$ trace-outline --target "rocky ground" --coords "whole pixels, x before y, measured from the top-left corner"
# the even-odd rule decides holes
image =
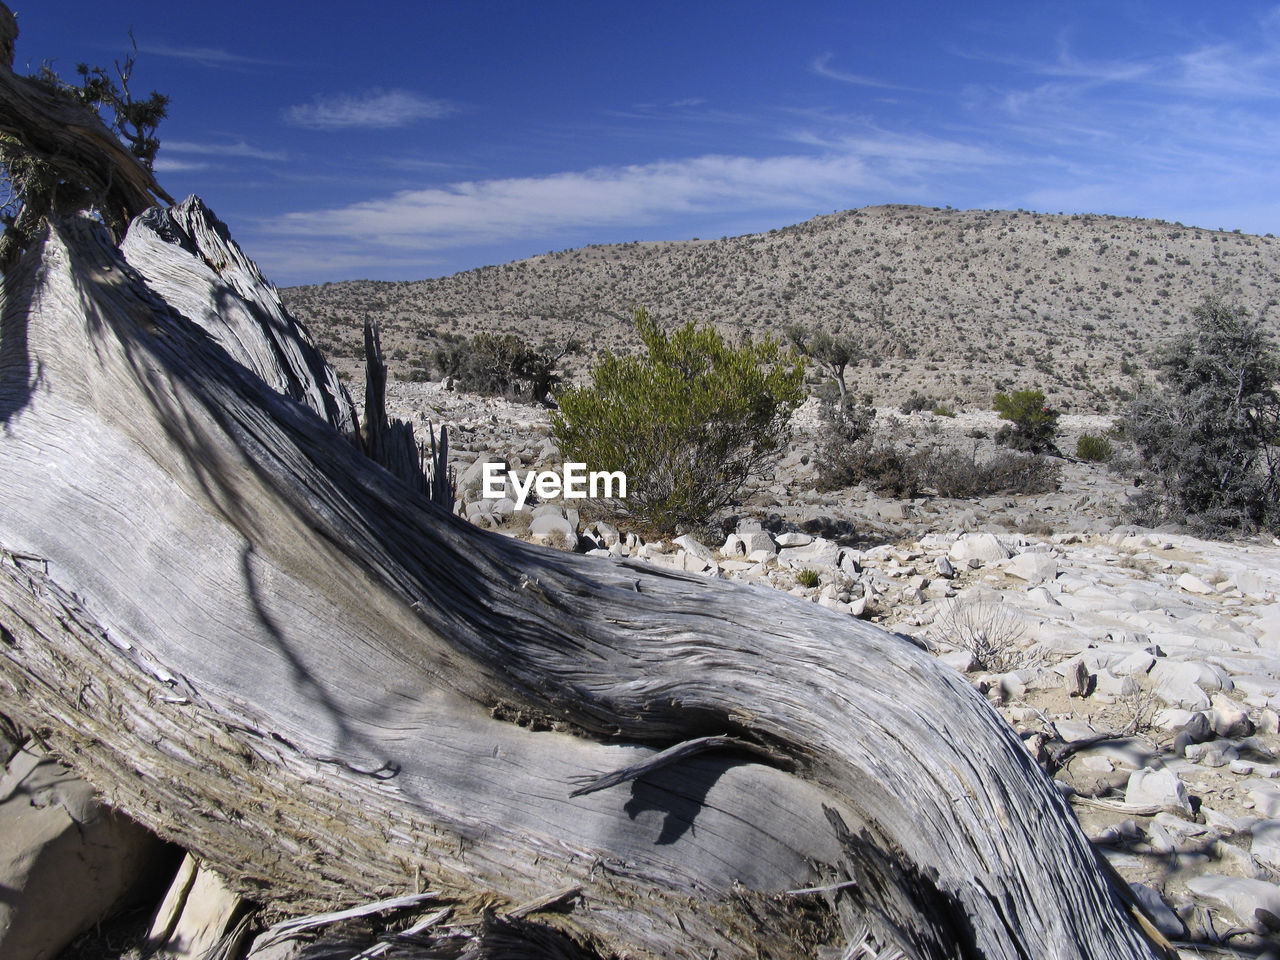
[[[814,489],[813,404],[796,412],[793,444],[772,475],[752,484],[739,508],[712,526],[672,540],[649,541],[592,516],[582,500],[531,504],[516,512],[513,502],[480,497],[478,465],[492,458],[522,469],[560,467],[542,409],[449,392],[438,384],[396,383],[391,386],[389,410],[425,431],[427,422],[449,425],[462,509],[476,523],[564,548],[640,558],[705,575],[750,581],[871,620],[921,641],[986,694],[1069,796],[1087,834],[1144,902],[1167,937],[1204,955],[1279,956],[1280,915],[1280,542],[1269,538],[1223,542],[1125,525],[1122,510],[1132,485],[1105,466],[1063,459],[1061,489],[1037,496],[895,501],[855,488],[823,494]],[[997,425],[995,414],[982,411],[949,416],[881,414],[901,445],[958,444],[987,456]],[[1063,417],[1061,449],[1072,451],[1081,432],[1102,433],[1110,424],[1104,417]]]

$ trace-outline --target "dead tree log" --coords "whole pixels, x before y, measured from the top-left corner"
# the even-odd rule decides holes
[[[919,958],[1148,958],[1158,955],[1135,926],[1066,804],[1005,723],[970,686],[903,638],[780,593],[540,548],[478,530],[400,484],[339,434],[328,398],[305,406],[281,392],[264,357],[281,357],[235,320],[257,283],[216,230],[167,231],[161,213],[137,221],[122,254],[92,222],[63,222],[4,279],[0,378],[0,707],[38,728],[118,807],[211,862],[255,897],[290,900],[298,910],[429,885],[465,902],[520,902],[576,886],[579,904],[557,923],[580,940],[628,957],[811,957],[870,928],[876,941]],[[794,890],[825,886],[831,907]]]

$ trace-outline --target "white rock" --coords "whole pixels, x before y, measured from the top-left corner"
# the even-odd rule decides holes
[[[673,543],[692,555],[708,562],[715,560],[715,552],[689,534],[674,538]]]
[[[935,560],[934,567],[938,576],[949,580],[955,576],[955,570],[946,556],[940,556]]]
[[[772,538],[767,532],[757,530],[738,533],[741,538],[748,556],[761,552],[769,556],[776,555],[777,549]]]
[[[1058,573],[1058,563],[1056,559],[1043,553],[1034,553],[1028,552],[1019,554],[1007,563],[1003,568],[1009,575],[1014,576],[1033,584],[1039,584],[1054,580]]]
[[[1134,771],[1131,775],[1126,788],[1125,804],[1135,806],[1157,805],[1161,807],[1179,809],[1190,815],[1192,810],[1186,787],[1172,770],[1155,770],[1149,767]]]
[[[1275,918],[1280,918],[1280,886],[1261,880],[1246,878],[1208,875],[1189,879],[1186,884],[1188,890],[1197,896],[1216,902],[1231,911],[1237,919],[1256,933],[1275,932]]]
[[[966,563],[974,559],[982,563],[1006,559],[1012,554],[993,533],[970,533],[962,536],[953,543],[948,552],[949,559]]]
[[[562,515],[554,512],[537,516],[532,520],[529,528],[531,538],[538,541],[571,550],[576,548],[578,541],[573,525]]]
[[[1124,697],[1138,693],[1142,687],[1130,676],[1119,677],[1107,668],[1097,672],[1095,692],[1109,697]]]
[[[1254,811],[1261,817],[1268,819],[1280,819],[1280,785],[1273,781],[1260,779],[1256,779],[1245,782]]]
[[[1216,592],[1214,587],[1203,579],[1188,572],[1183,574],[1177,579],[1176,584],[1179,588],[1187,592],[1199,595],[1210,595]]]
[[[1139,650],[1133,653],[1111,667],[1112,672],[1119,676],[1132,677],[1145,675],[1152,669],[1157,659],[1147,652]]]
[[[1248,711],[1243,705],[1221,693],[1211,696],[1212,709],[1210,719],[1214,732],[1220,737],[1249,737],[1254,731],[1254,724],[1250,721]]]
[[[1224,688],[1225,683],[1229,683],[1224,671],[1199,661],[1182,661],[1162,660],[1155,665],[1150,674],[1157,696],[1169,705],[1192,710],[1207,710],[1211,706],[1209,692],[1215,692]]]
[[[138,825],[95,802],[93,788],[39,750],[28,746],[15,754],[0,780],[0,899],[0,958],[52,958],[81,933],[93,927],[147,870],[155,870],[160,843]]]
[[[813,542],[813,537],[807,534],[796,532],[786,532],[781,534],[776,538],[776,542],[779,547],[795,547],[807,545]]]
[[[1251,829],[1252,837],[1251,852],[1254,857],[1274,869],[1280,870],[1280,820],[1271,819],[1255,823]]]

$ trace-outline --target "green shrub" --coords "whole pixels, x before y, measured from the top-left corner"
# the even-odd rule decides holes
[[[807,588],[813,588],[818,586],[820,582],[820,577],[817,571],[807,568],[799,571],[796,575],[797,585]]]
[[[1101,463],[1110,461],[1114,455],[1114,449],[1111,443],[1106,438],[1085,433],[1081,435],[1077,441],[1076,454],[1077,458],[1084,461]]]
[[[939,404],[933,408],[932,413],[936,416],[951,418],[956,418],[956,412],[944,404]]]
[[[1129,407],[1121,428],[1135,446],[1144,493],[1137,501],[1138,518],[1144,522],[1176,521],[1211,532],[1233,528],[1280,530],[1280,403],[1276,385],[1280,377],[1280,354],[1269,331],[1241,306],[1228,304],[1216,297],[1208,297],[1192,311],[1192,329],[1177,338],[1155,358],[1162,390],[1141,394]]]
[[[997,393],[993,406],[1000,418],[1011,422],[997,433],[996,438],[998,442],[1018,450],[1032,453],[1057,452],[1054,440],[1057,434],[1057,423],[1060,413],[1048,406],[1044,393],[1039,390],[1020,390],[1011,394]]]
[[[551,416],[552,433],[566,461],[584,462],[589,470],[624,471],[628,481],[628,498],[614,503],[618,511],[661,532],[704,521],[731,500],[743,482],[773,454],[786,436],[788,415],[803,398],[803,362],[770,339],[730,347],[714,329],[689,323],[668,335],[640,309],[634,317],[645,355],[622,358],[607,351],[591,372],[591,385],[565,389],[557,394],[559,410]]]

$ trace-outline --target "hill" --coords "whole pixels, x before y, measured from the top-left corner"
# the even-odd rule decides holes
[[[804,323],[854,330],[868,354],[850,381],[881,404],[896,404],[914,391],[960,406],[988,406],[995,390],[1039,385],[1064,409],[1107,413],[1147,375],[1150,350],[1178,332],[1190,308],[1211,291],[1230,295],[1260,314],[1280,298],[1280,242],[1272,238],[1115,216],[948,209],[891,205],[838,212],[770,232],[729,238],[590,246],[412,283],[356,281],[286,289],[283,298],[340,366],[353,371],[361,354],[360,328],[366,315],[380,321],[394,376],[421,379],[427,350],[442,336],[512,331],[532,340],[560,341],[573,332],[589,343],[577,373],[599,349],[625,350],[635,343],[628,312],[637,304],[670,321],[708,320],[727,332],[781,335],[787,324]]]

